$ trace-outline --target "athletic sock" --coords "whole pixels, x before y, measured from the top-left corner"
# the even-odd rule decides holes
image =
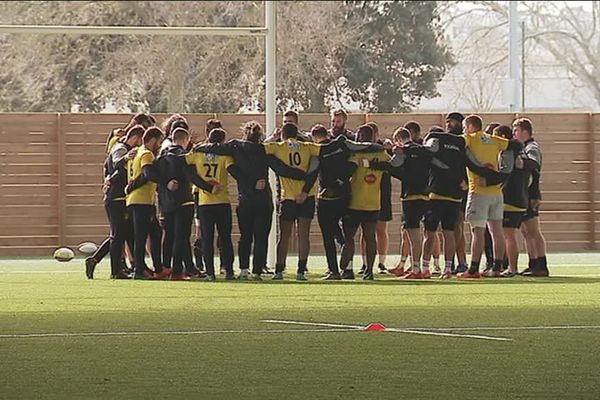
[[[440,264],[440,262],[439,257],[433,257],[433,261],[434,267],[439,268]]]
[[[303,260],[299,260],[298,263],[298,268],[297,272],[299,273],[303,273],[306,272],[307,268],[307,260],[305,259]]]
[[[419,262],[414,262],[412,265],[412,271],[414,274],[418,274],[421,273],[421,268]]]
[[[379,254],[379,263],[380,265],[384,265],[385,266],[386,259],[386,255],[382,254]]]
[[[404,267],[406,263],[408,258],[403,256],[401,256],[400,263],[398,265],[399,268],[404,269]]]
[[[430,261],[428,260],[423,260],[422,263],[422,271],[425,273],[429,272],[429,267]]]
[[[285,269],[285,265],[283,264],[276,264],[275,272],[278,273],[282,273]]]
[[[471,261],[471,265],[469,268],[468,273],[471,274],[475,274],[479,272],[480,263],[480,259],[479,261]]]
[[[453,269],[453,262],[451,261],[445,261],[445,268],[444,273],[451,273]]]
[[[504,264],[504,260],[494,259],[492,270],[495,271],[501,271]]]

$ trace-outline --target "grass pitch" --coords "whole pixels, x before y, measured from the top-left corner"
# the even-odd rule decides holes
[[[110,281],[106,261],[98,268],[95,281],[85,280],[82,259],[60,264],[52,260],[0,260],[0,398],[5,399],[113,399],[189,398],[200,399],[400,399],[597,399],[600,392],[600,268],[593,265],[597,255],[557,255],[550,258],[552,277],[547,279],[518,278],[505,280],[399,282],[379,275],[376,282],[317,282],[323,260],[314,256],[309,265],[312,281],[297,283],[289,276],[286,282],[178,282]],[[279,325],[260,321],[270,319],[362,325],[378,321],[389,327],[510,338],[510,342],[392,332],[329,331],[327,327]],[[541,329],[515,329],[534,326]]]

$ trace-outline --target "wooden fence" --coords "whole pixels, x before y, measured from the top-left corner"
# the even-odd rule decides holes
[[[0,256],[32,256],[49,255],[56,247],[64,245],[74,247],[84,241],[100,242],[109,232],[101,194],[102,171],[107,133],[114,127],[125,125],[131,116],[124,114],[69,114],[39,113],[35,114],[0,114]],[[532,120],[536,139],[540,142],[544,153],[544,165],[542,177],[543,202],[541,215],[542,227],[550,251],[596,250],[599,230],[598,208],[597,145],[600,119],[597,114],[567,113],[525,114]],[[409,120],[417,120],[425,130],[431,125],[444,123],[444,114],[351,114],[347,125],[352,128],[367,121],[376,121],[384,138],[392,134],[393,129]],[[207,118],[220,118],[231,136],[238,136],[242,122],[254,119],[264,123],[264,115],[238,114],[195,114],[186,116],[194,129],[201,132]],[[393,210],[394,218],[390,227],[390,254],[398,253],[400,220],[399,183],[394,182]],[[328,126],[329,118],[327,114],[301,114],[300,127],[306,131],[317,122]],[[322,243],[316,220],[312,227],[311,237],[313,254],[322,253]],[[484,114],[485,123],[496,121],[509,124],[518,114]],[[234,244],[237,240],[237,228],[234,227]],[[157,114],[159,122],[166,116]]]

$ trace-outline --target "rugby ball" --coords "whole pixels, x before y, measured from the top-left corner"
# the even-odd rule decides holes
[[[58,248],[54,253],[53,255],[54,259],[55,259],[60,262],[67,262],[73,259],[75,255],[74,256],[74,252],[69,248],[63,247],[62,248]]]
[[[85,255],[90,255],[96,252],[98,247],[97,246],[97,245],[91,242],[84,242],[78,246],[78,251]]]

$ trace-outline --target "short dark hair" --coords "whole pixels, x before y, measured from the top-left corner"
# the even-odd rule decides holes
[[[281,131],[282,139],[292,138],[296,138],[298,135],[298,128],[296,124],[291,123],[287,123],[282,126]]]
[[[429,128],[429,132],[442,133],[444,132],[444,128],[438,125],[434,125]]]
[[[493,134],[497,136],[501,136],[502,137],[510,140],[513,139],[513,135],[511,127],[506,125],[500,125],[500,124],[493,129]]]
[[[372,121],[371,121],[364,124],[370,126],[372,128],[373,132],[374,135],[378,135],[379,131],[379,128],[376,122]]]
[[[495,129],[501,125],[501,124],[496,122],[492,122],[492,123],[487,124],[484,130],[484,132],[490,135],[492,135],[494,130]]]
[[[243,138],[250,141],[255,143],[259,143],[264,131],[262,126],[259,122],[255,121],[246,122],[243,128]]]
[[[362,142],[372,142],[374,137],[374,132],[372,127],[366,124],[359,126],[356,133],[357,141]]]
[[[453,120],[457,121],[461,123],[464,119],[464,117],[461,113],[457,112],[451,112],[446,116],[445,120]]]
[[[344,110],[340,108],[333,111],[332,116],[334,116],[334,117],[339,115],[343,116],[346,121],[348,117],[348,116],[347,112]]]
[[[483,123],[482,118],[478,116],[473,114],[468,116],[464,119],[465,124],[473,126],[473,127],[479,131],[481,131],[483,127]]]
[[[321,124],[315,124],[311,129],[311,136],[315,137],[319,137],[323,138],[328,136],[328,132],[326,127]]]
[[[149,127],[153,126],[156,122],[155,118],[150,115],[151,114],[141,113],[136,113],[136,114],[132,116],[132,117],[124,129],[126,131],[131,127],[135,125],[141,125]]]
[[[219,119],[217,119],[211,118],[206,121],[205,128],[205,133],[208,138],[209,133],[214,129],[219,128],[223,128],[222,123]]]
[[[172,133],[172,139],[173,141],[177,141],[188,138],[190,135],[189,131],[183,128],[175,128]]]
[[[297,125],[298,122],[299,120],[299,115],[296,111],[290,110],[289,110],[284,113],[284,117],[292,117]]]
[[[189,126],[186,119],[182,115],[175,113],[177,114],[173,114],[163,121],[162,128],[166,136],[171,137],[173,133],[176,128],[180,128],[189,129]]]
[[[403,127],[409,130],[409,131],[415,135],[420,135],[421,131],[421,127],[419,123],[416,121],[412,120],[407,122],[406,122]]]
[[[134,125],[129,128],[126,132],[125,137],[125,141],[127,141],[131,138],[137,136],[143,136],[145,132],[145,128],[141,125],[137,124],[139,125]]]
[[[143,135],[143,143],[145,144],[149,142],[153,139],[162,139],[163,135],[163,133],[161,129],[155,126],[153,126],[146,129]]]
[[[409,139],[411,136],[411,132],[405,127],[399,127],[394,131],[393,135],[393,139],[397,141]]]
[[[226,137],[227,133],[224,129],[220,128],[214,128],[209,132],[208,137],[208,141],[211,143],[223,143]]]
[[[523,130],[528,131],[531,137],[533,134],[533,129],[531,121],[527,118],[521,117],[522,118],[517,118],[513,123],[513,127],[519,127]]]

